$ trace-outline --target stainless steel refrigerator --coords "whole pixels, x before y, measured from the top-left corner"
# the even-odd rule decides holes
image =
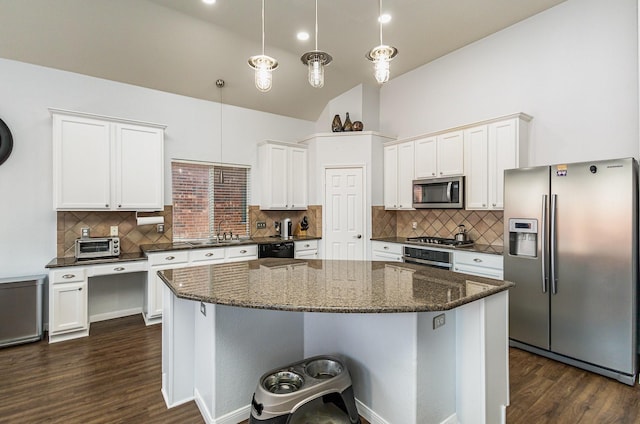
[[[634,158],[621,159],[506,170],[504,186],[504,279],[516,283],[509,293],[509,331],[510,345],[614,378],[627,384],[634,384],[637,372],[637,265],[638,251],[637,218],[638,165]]]

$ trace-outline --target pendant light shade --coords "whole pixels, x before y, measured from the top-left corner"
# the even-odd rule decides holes
[[[389,80],[390,72],[390,61],[399,53],[395,47],[384,45],[382,41],[382,22],[380,21],[379,27],[380,41],[380,45],[372,49],[365,57],[374,63],[374,75],[378,84],[383,84]],[[382,12],[382,0],[379,0],[379,17]]]
[[[330,64],[333,58],[328,53],[318,50],[318,11],[317,0],[315,2],[315,50],[304,53],[301,59],[302,63],[308,66],[308,80],[311,86],[315,88],[321,88],[324,84],[324,66]]]
[[[262,92],[268,92],[272,87],[272,70],[276,69],[278,65],[277,60],[264,54],[265,35],[264,24],[264,20],[265,0],[262,0],[262,54],[250,57],[248,61],[250,67],[252,67],[255,71],[254,79],[256,88]]]

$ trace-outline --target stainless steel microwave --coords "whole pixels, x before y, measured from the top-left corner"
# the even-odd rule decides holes
[[[453,177],[413,180],[413,207],[417,209],[424,208],[437,208],[460,209],[464,208],[464,176]]]
[[[120,241],[119,237],[104,237],[102,238],[82,238],[76,239],[75,246],[75,255],[77,259],[90,259],[114,257],[120,256]]]

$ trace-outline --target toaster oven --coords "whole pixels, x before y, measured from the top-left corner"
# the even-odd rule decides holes
[[[76,239],[75,246],[75,255],[77,259],[90,259],[114,257],[120,256],[120,241],[119,237],[104,237],[100,238],[94,237],[89,238],[82,238]]]

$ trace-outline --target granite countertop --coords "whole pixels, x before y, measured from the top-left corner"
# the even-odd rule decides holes
[[[76,266],[103,264],[112,263],[134,261],[146,261],[147,259],[143,252],[139,252],[135,253],[124,253],[117,257],[109,258],[87,259],[78,260],[76,257],[57,257],[51,260],[44,268],[54,268]]]
[[[166,270],[157,273],[177,297],[196,301],[249,308],[307,312],[367,313],[421,312],[449,310],[510,288],[514,283],[462,274],[419,265],[390,262],[310,260],[265,258],[251,261]]]
[[[277,237],[257,237],[230,241],[218,243],[190,244],[189,242],[181,242],[158,244],[151,244],[139,246],[143,253],[155,253],[174,250],[179,250],[205,248],[228,247],[232,246],[273,243],[280,243],[284,241],[292,241],[317,240],[321,239],[321,237],[309,236],[293,236],[293,238],[287,240]]]
[[[461,246],[431,245],[409,241],[408,242],[406,237],[380,237],[376,238],[371,238],[372,241],[378,241],[390,243],[406,244],[407,245],[412,244],[421,246],[464,251],[469,251],[488,254],[503,255],[503,246],[497,246],[474,243],[473,245]]]

